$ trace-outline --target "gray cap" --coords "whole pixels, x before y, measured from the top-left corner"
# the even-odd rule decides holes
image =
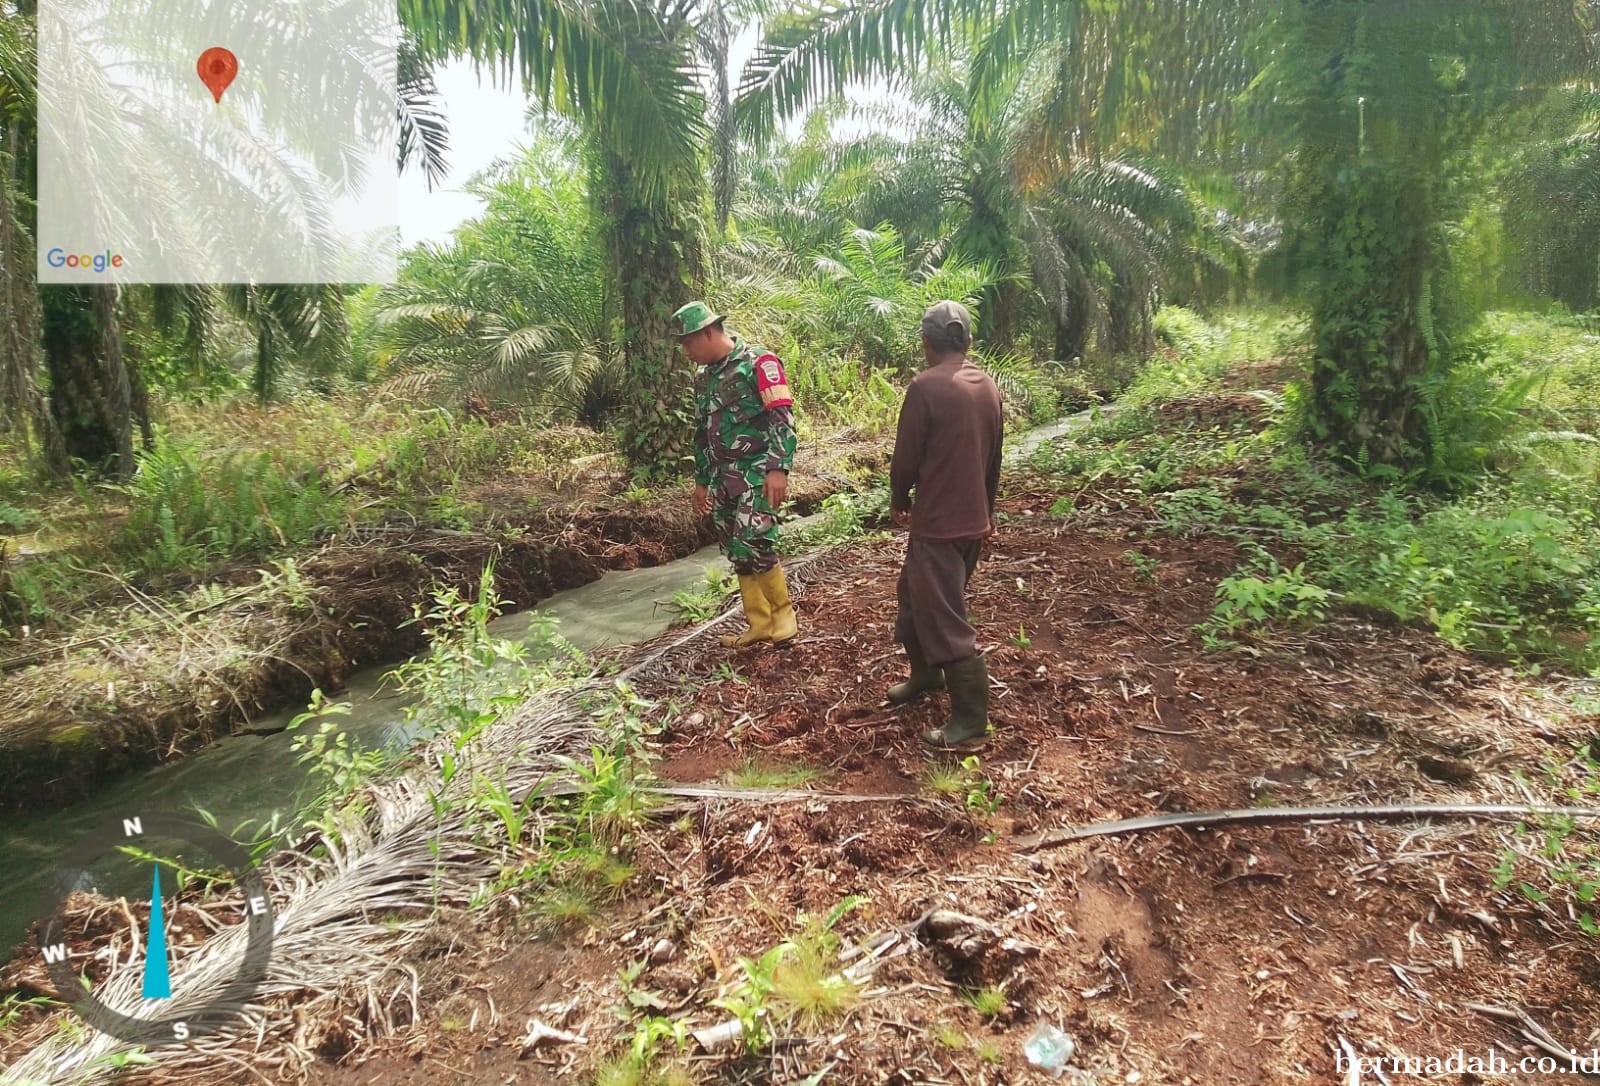
[[[960,302],[945,300],[935,303],[927,308],[921,322],[921,330],[923,334],[931,336],[946,332],[949,327],[954,324],[960,325],[966,337],[970,339],[972,335],[972,321],[969,311]]]

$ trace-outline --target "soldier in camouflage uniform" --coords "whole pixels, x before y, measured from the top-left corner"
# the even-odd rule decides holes
[[[749,629],[740,635],[722,638],[725,645],[737,648],[761,642],[784,644],[796,635],[797,623],[777,553],[778,525],[776,511],[783,503],[797,442],[792,419],[792,401],[780,359],[725,331],[723,319],[699,300],[682,306],[672,318],[684,352],[701,368],[696,390],[695,513],[713,516],[720,548],[731,562],[738,578]]]

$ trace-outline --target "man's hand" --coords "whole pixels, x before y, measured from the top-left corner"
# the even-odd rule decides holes
[[[909,528],[911,523],[911,508],[897,510],[893,510],[891,515],[894,523],[902,527]]]
[[[780,470],[773,470],[766,473],[763,494],[766,502],[771,509],[777,511],[786,499],[788,473]]]
[[[697,485],[694,491],[692,503],[694,513],[699,516],[709,516],[711,512],[711,504],[708,487],[701,485]]]

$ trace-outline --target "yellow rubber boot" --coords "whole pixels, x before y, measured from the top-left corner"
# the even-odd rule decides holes
[[[798,632],[797,618],[789,597],[785,575],[781,565],[775,565],[772,569],[758,576],[760,587],[770,607],[770,640],[776,645],[792,640]]]
[[[744,633],[737,635],[725,635],[720,638],[725,647],[740,648],[771,639],[772,609],[759,581],[759,575],[741,574],[738,578],[744,611],[749,627]]]

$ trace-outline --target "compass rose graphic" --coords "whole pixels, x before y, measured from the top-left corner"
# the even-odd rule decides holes
[[[40,915],[38,950],[61,999],[94,1028],[128,1042],[148,1046],[184,1042],[204,1035],[235,1019],[265,978],[274,932],[271,899],[258,873],[241,847],[209,825],[161,813],[127,815],[83,837],[50,878]],[[91,986],[84,975],[87,966],[110,955],[106,947],[76,945],[67,934],[73,929],[68,907],[71,895],[105,880],[127,885],[131,879],[149,887],[149,914],[143,942],[142,986],[136,989],[116,974],[98,986]],[[175,985],[169,931],[178,900],[168,894],[178,889],[178,880],[164,888],[161,867],[171,862],[157,859],[151,844],[175,845],[187,856],[195,852],[209,857],[226,875],[197,887],[206,915],[221,915],[222,921],[199,946],[185,948],[184,959],[208,964],[192,982],[180,974]],[[193,904],[194,893],[186,893],[184,901]]]

